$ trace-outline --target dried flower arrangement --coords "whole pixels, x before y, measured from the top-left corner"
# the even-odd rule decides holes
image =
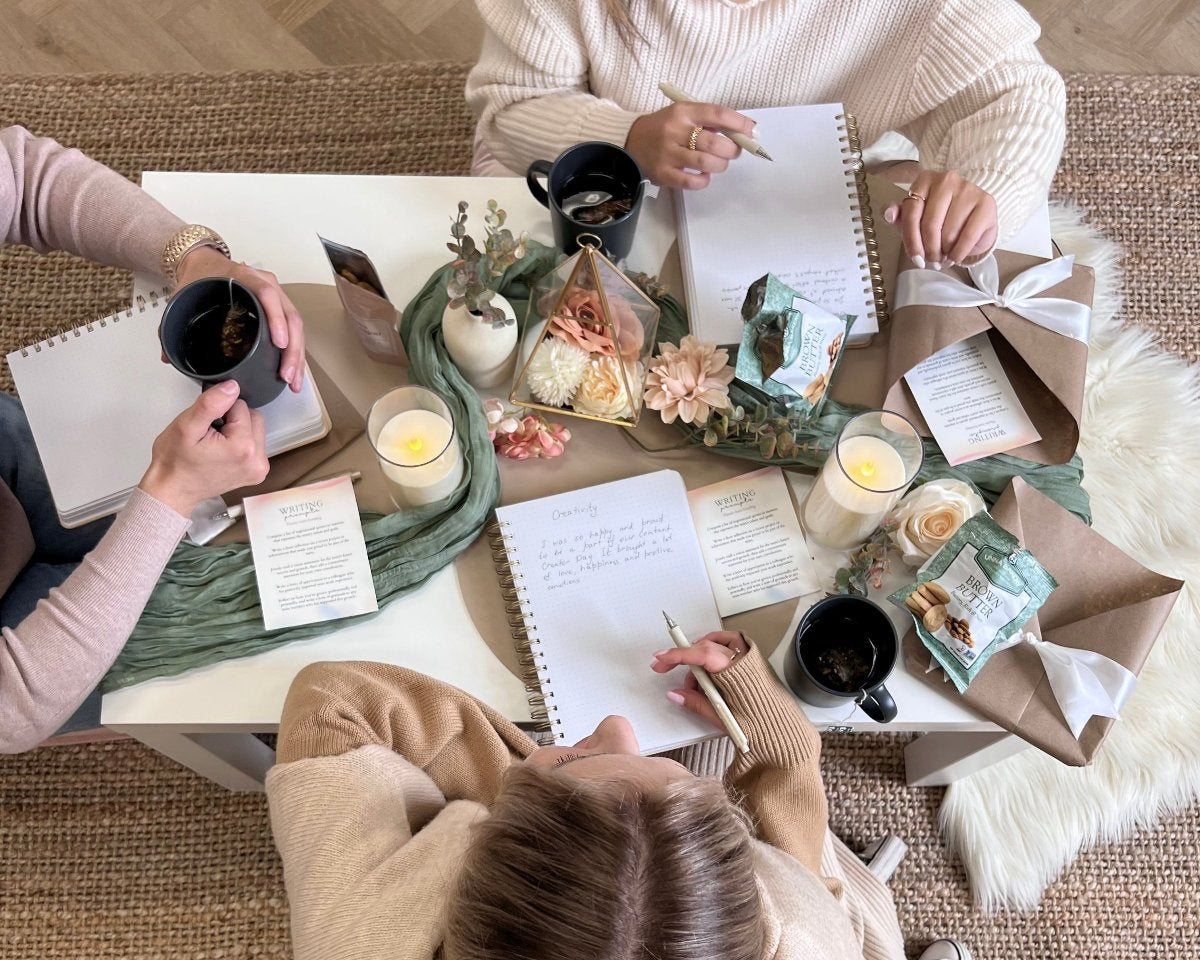
[[[509,399],[514,403],[631,426],[636,424],[641,407],[647,364],[660,309],[604,256],[588,246],[539,281],[530,302],[530,313],[526,328],[528,356],[521,365]]]
[[[507,215],[494,199],[488,201],[485,222],[486,236],[482,253],[466,229],[468,202],[460,201],[457,206],[457,217],[452,222],[450,230],[453,240],[445,245],[455,256],[447,286],[450,308],[465,307],[470,312],[497,329],[516,321],[491,304],[495,291],[485,284],[484,278],[494,281],[500,278],[511,265],[525,256],[527,239],[523,232],[519,238],[503,226]]]

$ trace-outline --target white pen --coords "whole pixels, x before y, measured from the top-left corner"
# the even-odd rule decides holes
[[[740,752],[748,753],[750,749],[748,739],[726,704],[710,676],[704,669],[696,665],[688,666],[713,708],[729,736]],[[668,626],[670,637],[679,649],[689,649],[692,645],[683,632],[664,610],[663,615]]]
[[[738,132],[723,131],[717,131],[730,139],[749,153],[770,161],[774,160],[757,141],[750,137]],[[703,102],[691,96],[669,83],[661,82],[658,87],[664,96],[676,103],[691,102]]]

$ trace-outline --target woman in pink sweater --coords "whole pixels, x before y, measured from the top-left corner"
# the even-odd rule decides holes
[[[1063,82],[1033,46],[1040,28],[1015,0],[672,0],[476,0],[487,28],[480,60],[467,81],[467,100],[478,116],[475,173],[523,172],[534,159],[551,158],[573,143],[598,139],[625,146],[653,182],[687,189],[720,188],[720,175],[741,151],[718,131],[752,132],[753,122],[733,109],[841,101],[857,119],[864,144],[895,130],[917,145],[920,161],[908,201],[883,213],[902,228],[907,251],[920,266],[960,261],[983,252],[1019,229],[1048,192],[1066,132]],[[697,96],[702,102],[669,105],[657,86],[665,80]]]
[[[28,424],[18,401],[0,393],[0,752],[17,752],[34,746],[59,729],[84,729],[99,726],[99,698],[93,691],[125,642],[162,570],[189,524],[187,518],[199,500],[264,479],[267,470],[261,417],[238,399],[237,383],[229,382],[208,390],[155,441],[151,466],[118,518],[67,531],[59,524]],[[61,249],[114,266],[163,275],[177,286],[205,276],[233,277],[254,290],[266,310],[273,341],[283,349],[280,375],[298,392],[305,367],[302,320],[272,275],[230,261],[218,236],[209,229],[183,223],[133,183],[80,153],[16,127],[0,129],[0,243],[23,243],[42,251]],[[218,432],[210,424],[223,415],[226,425]]]

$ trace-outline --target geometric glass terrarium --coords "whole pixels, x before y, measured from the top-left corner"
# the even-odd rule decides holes
[[[509,400],[516,405],[634,427],[641,413],[648,362],[654,350],[660,309],[599,250],[581,242],[581,249],[534,285],[520,339],[520,354]]]

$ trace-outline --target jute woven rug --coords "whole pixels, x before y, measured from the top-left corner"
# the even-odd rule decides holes
[[[286,900],[261,797],[228,794],[134,743],[44,750],[0,761],[0,958],[227,958],[288,956]],[[405,64],[287,74],[240,74],[211,77],[0,78],[0,124],[18,122],[82,148],[130,176],[145,168],[366,173],[465,173],[472,125],[460,102],[464,68],[449,64]],[[961,869],[946,858],[935,831],[941,790],[912,790],[903,785],[902,736],[826,736],[824,769],[835,830],[854,846],[890,830],[907,838],[913,850],[893,882],[902,925],[914,955],[930,938],[950,933],[968,940],[979,958],[1171,958],[1190,955],[1200,915],[1200,811],[1192,810],[1131,841],[1080,856],[1031,917],[984,917],[973,910]],[[1200,357],[1200,278],[1194,266],[1200,253],[1200,78],[1069,77],[1071,137],[1054,191],[1084,206],[1093,222],[1125,245],[1129,311],[1162,334],[1166,345],[1191,360]],[[26,251],[0,251],[0,354],[118,303],[129,287],[126,276],[64,257],[34,258]],[[6,369],[0,369],[0,388],[11,389]]]

